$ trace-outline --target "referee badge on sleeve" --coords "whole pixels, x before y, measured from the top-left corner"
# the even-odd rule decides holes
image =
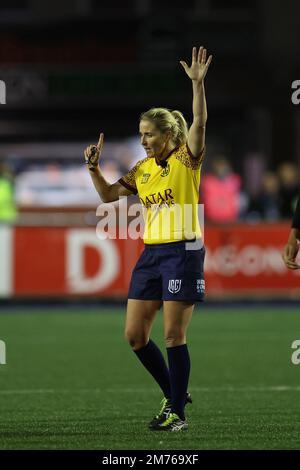
[[[174,293],[174,294],[179,292],[181,288],[181,283],[182,281],[178,279],[171,279],[173,280],[169,280],[168,289],[169,292]]]

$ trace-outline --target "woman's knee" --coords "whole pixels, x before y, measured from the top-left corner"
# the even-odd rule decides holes
[[[167,331],[165,334],[165,343],[167,348],[169,347],[173,347],[181,345],[186,343],[186,335],[184,331],[180,330],[177,330],[173,331]]]
[[[135,350],[139,349],[143,347],[148,343],[149,339],[145,333],[142,333],[131,330],[125,330],[125,340],[129,343],[131,347]]]

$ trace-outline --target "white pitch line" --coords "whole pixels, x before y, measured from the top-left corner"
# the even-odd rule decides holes
[[[97,388],[85,389],[22,389],[16,390],[10,389],[4,390],[0,390],[0,395],[21,394],[70,394],[93,393],[157,393],[158,389],[156,388],[121,388],[106,388],[101,389]],[[262,386],[254,387],[251,386],[247,387],[192,387],[188,389],[192,392],[201,392],[205,393],[210,392],[228,392],[232,393],[247,392],[275,392],[296,391],[300,391],[300,386],[293,386],[281,385],[279,386],[272,386],[266,387]]]

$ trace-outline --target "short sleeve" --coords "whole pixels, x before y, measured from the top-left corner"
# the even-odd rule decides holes
[[[138,162],[127,174],[121,177],[118,181],[118,183],[122,184],[126,189],[130,190],[133,194],[137,194],[136,177],[137,171],[139,167],[141,162]]]
[[[193,170],[199,170],[203,161],[204,156],[205,152],[205,146],[199,156],[195,157],[193,155],[187,144],[187,142],[180,147],[179,148],[176,153],[176,159],[177,159],[185,166]]]
[[[189,156],[192,160],[200,160],[201,164],[202,163],[205,156],[205,145],[199,155],[195,156],[194,156],[189,147],[187,143],[186,145],[186,149]]]

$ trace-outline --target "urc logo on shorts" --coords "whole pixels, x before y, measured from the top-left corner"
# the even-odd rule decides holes
[[[0,365],[5,365],[6,363],[6,346],[4,341],[0,340]]]
[[[169,292],[173,293],[178,293],[180,291],[181,287],[182,280],[180,279],[173,279],[169,280],[168,288]]]

